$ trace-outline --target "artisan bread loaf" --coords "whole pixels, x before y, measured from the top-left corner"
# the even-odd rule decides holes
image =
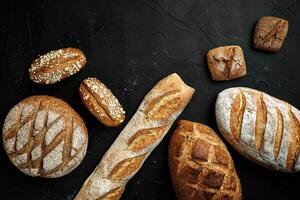
[[[230,155],[225,145],[214,131],[205,125],[184,120],[180,120],[176,129],[171,138],[169,145],[169,153],[168,153],[171,178],[178,200],[204,200],[208,199],[225,200],[225,199],[238,200],[242,199],[241,187],[239,179],[235,170],[234,164]]]
[[[217,123],[220,130],[225,139],[238,151],[243,155],[259,164],[272,169],[287,172],[300,171],[300,161],[299,157],[300,143],[300,111],[288,103],[273,97],[263,92],[248,88],[238,87],[236,88],[230,88],[223,91],[219,94],[216,103],[215,111]]]
[[[186,85],[177,74],[171,74],[157,83],[154,87],[146,96],[132,118],[105,154],[95,170],[85,182],[75,199],[79,200],[86,199],[116,200],[120,198],[128,181],[133,177],[153,150],[161,141],[175,120],[183,110],[190,100],[194,92],[194,89]]]
[[[86,153],[88,142],[88,133],[85,124],[79,115],[66,103],[60,99],[49,96],[32,96],[23,100],[11,109],[6,118],[3,127],[3,142],[4,148],[13,164],[23,172],[31,176],[39,176],[49,178],[54,178],[62,176],[69,173],[80,164]]]

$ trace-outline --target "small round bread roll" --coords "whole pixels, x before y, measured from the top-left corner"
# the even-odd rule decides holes
[[[3,142],[4,148],[13,164],[23,172],[28,175],[33,176],[39,176],[49,178],[54,178],[63,176],[69,173],[79,165],[83,159],[86,153],[88,142],[88,132],[84,122],[81,118],[67,103],[60,99],[49,96],[32,96],[23,100],[11,109],[6,118],[3,127]]]

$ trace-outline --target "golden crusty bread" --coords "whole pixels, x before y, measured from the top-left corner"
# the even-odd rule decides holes
[[[194,89],[185,84],[177,74],[172,74],[159,81],[145,97],[135,114],[105,154],[94,171],[85,182],[75,199],[80,200],[87,199],[116,200],[120,198],[128,181],[133,177],[142,166],[145,160],[164,137],[174,121],[178,117],[190,100],[194,92]]]
[[[246,75],[247,71],[246,66],[244,55],[242,48],[239,46],[224,46],[216,48],[215,48],[208,51],[207,56],[207,61],[209,69],[211,74],[212,80],[217,81],[222,81],[234,79],[239,78]]]
[[[220,131],[224,137],[236,150],[249,159],[265,167],[284,172],[294,172],[300,170],[300,111],[288,103],[271,96],[263,92],[249,88],[241,87],[236,87],[227,89],[219,93],[216,103],[215,113],[218,126]]]
[[[79,90],[79,94],[83,103],[93,116],[97,118],[101,122],[105,125],[109,127],[115,127],[120,125],[124,121],[125,117],[125,113],[121,105],[118,100],[108,88],[99,80],[91,77],[84,80],[80,85]]]
[[[64,48],[62,49],[54,50],[47,53],[41,56],[34,60],[29,69],[29,76],[32,81],[36,83],[43,84],[52,84],[65,79],[70,76],[78,72],[85,67],[86,63],[86,58],[84,54],[81,50],[74,48]]]
[[[169,151],[168,155],[169,159],[169,165],[172,182],[178,199],[181,200],[206,200],[210,199],[219,200],[238,200],[242,199],[242,192],[240,182],[238,177],[231,157],[225,145],[214,131],[205,125],[184,120],[180,120],[176,129],[171,138],[169,145]]]
[[[11,109],[6,118],[3,127],[3,142],[4,148],[13,164],[23,172],[31,176],[39,176],[49,178],[53,178],[60,177],[69,173],[80,164],[86,153],[88,142],[88,133],[84,122],[78,114],[66,103],[60,99],[49,96],[32,96],[23,100]]]

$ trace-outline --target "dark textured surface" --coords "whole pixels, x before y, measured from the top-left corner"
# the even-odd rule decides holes
[[[62,178],[54,179],[33,178],[25,175],[12,165],[1,146],[0,151],[0,199],[72,199],[77,193],[84,181],[93,170],[102,156],[134,113],[145,94],[149,91],[156,82],[168,74],[176,72],[190,85],[197,89],[191,102],[180,118],[202,122],[216,129],[214,114],[214,101],[219,91],[232,86],[246,86],[265,91],[272,95],[287,101],[300,109],[299,55],[300,51],[300,2],[296,0],[208,0],[130,0],[106,1],[94,0],[77,2],[73,1],[25,1],[19,2],[11,0],[1,5],[0,42],[0,117],[1,125],[10,108],[24,98],[36,94],[47,94],[62,98],[78,111],[85,121],[89,129],[89,146],[87,155],[80,166],[70,174]],[[270,171],[254,164],[244,158],[229,147],[242,183],[244,199],[296,199],[300,182],[300,174],[286,174]],[[156,200],[175,199],[168,172],[167,155],[167,148],[170,132],[145,163],[143,167],[128,184],[122,199]],[[69,46],[78,47],[87,54],[88,66],[78,74],[56,84],[48,86],[41,86],[33,83],[29,80],[27,72],[29,65],[36,56],[51,50]],[[104,82],[117,96],[127,112],[127,120],[119,128],[106,128],[98,123],[88,112],[80,101],[77,90],[80,83],[86,76],[95,76]],[[225,82],[211,82],[204,55],[210,48],[228,44],[241,45],[244,51],[248,68],[248,75],[242,79]],[[253,50],[251,46],[252,31],[256,22],[262,15],[273,15],[285,18],[290,21],[290,29],[284,45],[279,53],[269,54]]]

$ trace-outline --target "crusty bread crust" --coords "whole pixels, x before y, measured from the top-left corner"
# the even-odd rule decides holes
[[[174,121],[184,109],[190,100],[194,92],[194,89],[186,85],[177,74],[172,74],[159,81],[145,97],[135,114],[105,154],[94,171],[85,182],[75,199],[89,199],[114,200],[119,199],[124,190],[127,183],[136,173],[153,150],[160,142],[166,134]]]
[[[115,127],[120,125],[124,121],[125,117],[125,113],[121,105],[118,100],[108,88],[99,80],[93,77],[89,77],[84,80],[80,85],[79,90],[79,94],[83,103],[93,116],[97,118],[101,122],[105,125],[109,127]]]
[[[236,150],[249,159],[265,167],[284,172],[290,172],[299,171],[300,167],[299,151],[300,151],[300,111],[288,103],[271,96],[263,92],[248,88],[238,87],[236,88],[230,88],[223,91],[219,94],[216,103],[216,118],[219,129],[224,137]]]
[[[288,32],[289,24],[287,20],[280,18],[272,16],[264,16],[259,19],[259,20],[256,25],[253,38],[253,44],[254,48],[266,51],[273,52],[278,52],[281,48],[286,37]]]
[[[11,109],[5,120],[3,128],[3,142],[4,148],[13,164],[23,172],[31,176],[39,176],[49,178],[53,178],[60,177],[69,173],[80,164],[86,153],[88,142],[88,132],[84,122],[81,118],[67,103],[60,99],[49,96],[32,96],[23,100]]]
[[[81,50],[74,48],[64,48],[62,49],[54,50],[47,53],[41,56],[34,60],[29,69],[29,76],[32,81],[36,83],[43,84],[52,84],[65,79],[70,76],[78,72],[85,67],[86,63],[86,58],[84,54]]]
[[[238,200],[242,199],[242,192],[240,182],[238,177],[231,157],[226,147],[220,138],[212,129],[205,125],[185,120],[180,120],[177,127],[170,140],[168,155],[171,178],[176,195],[179,200],[220,199],[227,199]]]
[[[247,71],[246,66],[244,55],[242,48],[239,46],[233,45],[231,46],[224,46],[212,49],[207,53],[207,59],[208,67],[210,71],[212,79],[212,80],[217,81],[222,81],[234,79],[239,78],[246,75]]]

